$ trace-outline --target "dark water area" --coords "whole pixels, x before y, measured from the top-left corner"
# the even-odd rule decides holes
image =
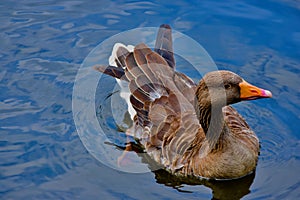
[[[300,4],[296,1],[287,0],[249,1],[149,1],[40,1],[31,0],[27,1],[4,1],[0,3],[0,175],[0,199],[213,199],[300,199],[299,155],[300,149],[300,78]],[[224,182],[178,178],[174,177],[162,170],[143,173],[129,173],[114,169],[100,162],[89,153],[80,139],[73,119],[72,106],[72,94],[77,72],[87,56],[100,43],[114,35],[134,28],[157,27],[163,23],[170,24],[172,28],[190,37],[202,45],[212,58],[219,69],[227,69],[239,74],[249,82],[260,87],[272,91],[274,98],[240,103],[234,106],[260,138],[261,149],[256,173],[239,180]],[[116,82],[104,76],[101,82],[94,85],[107,84],[106,89],[98,93],[94,112],[99,114],[99,109]],[[122,143],[123,136],[110,117],[103,120],[110,129],[115,129],[121,136],[109,135]],[[196,80],[201,78],[191,70],[179,65],[178,70],[183,71]],[[99,117],[110,115],[101,112]]]

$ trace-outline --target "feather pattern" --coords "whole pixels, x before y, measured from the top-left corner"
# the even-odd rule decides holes
[[[154,51],[156,52],[163,57],[171,68],[175,68],[175,61],[173,51],[172,38],[172,34],[171,27],[168,25],[164,24],[160,26],[157,36]]]
[[[118,58],[115,67],[110,66],[104,71],[104,67],[98,66],[97,70],[112,76],[129,82],[130,102],[135,110],[136,114],[133,127],[126,132],[136,137],[145,148],[148,154],[157,162],[163,165],[172,172],[178,174],[200,176],[210,178],[226,179],[240,177],[252,172],[255,168],[259,150],[259,141],[255,134],[249,127],[246,122],[237,112],[234,108],[228,105],[220,107],[218,119],[210,119],[212,102],[218,103],[218,91],[224,91],[224,84],[228,82],[233,85],[228,92],[226,91],[227,104],[239,102],[239,91],[238,84],[243,80],[234,73],[226,71],[213,72],[203,77],[199,84],[195,84],[190,78],[183,74],[175,71],[175,63],[172,44],[171,30],[169,26],[163,24],[158,33],[154,51],[142,43],[134,47],[133,53],[120,48],[117,52]],[[211,137],[208,129],[211,121],[217,120],[216,125],[220,125],[221,131],[217,138]],[[221,87],[223,90],[216,90],[212,100],[207,85],[214,89]],[[221,80],[216,80],[216,77],[221,77]],[[209,140],[213,138],[213,143]]]

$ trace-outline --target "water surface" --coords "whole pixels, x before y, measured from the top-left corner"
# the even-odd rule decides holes
[[[0,195],[1,199],[207,199],[224,197],[250,199],[296,199],[300,197],[300,179],[298,173],[300,165],[299,151],[300,93],[299,85],[300,47],[299,4],[293,1],[230,1],[225,3],[216,1],[147,1],[142,2],[130,1],[36,1],[5,1],[0,4],[0,67]],[[257,134],[261,142],[261,152],[255,176],[247,177],[240,182],[231,182],[227,184],[210,182],[196,182],[192,180],[178,180],[162,171],[136,174],[121,172],[110,168],[94,159],[84,147],[78,136],[72,116],[72,91],[77,71],[85,58],[99,43],[113,35],[123,31],[139,27],[157,27],[162,23],[168,23],[175,29],[193,38],[203,46],[214,60],[220,69],[226,69],[236,72],[253,84],[272,91],[274,98],[250,102],[243,102],[235,106]],[[241,185],[240,192],[232,193],[232,188]],[[193,77],[193,71],[186,70]],[[106,83],[114,83],[109,78]]]

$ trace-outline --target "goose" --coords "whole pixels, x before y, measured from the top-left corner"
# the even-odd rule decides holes
[[[102,73],[127,82],[130,91],[129,102],[134,110],[133,125],[127,130],[127,134],[132,135],[141,143],[150,157],[167,170],[176,175],[204,177],[210,179],[236,179],[247,175],[255,171],[260,150],[259,139],[240,114],[230,105],[238,102],[272,97],[272,92],[252,85],[233,72],[225,70],[209,72],[197,83],[182,73],[176,71],[172,42],[172,34],[170,26],[163,24],[159,29],[154,50],[152,50],[144,43],[137,44],[130,52],[125,46],[119,46],[116,50],[116,66],[98,65],[94,68]]]

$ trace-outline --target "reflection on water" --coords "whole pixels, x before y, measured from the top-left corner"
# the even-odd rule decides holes
[[[184,185],[204,185],[212,190],[212,199],[217,200],[217,199],[232,200],[236,200],[240,199],[249,193],[250,193],[250,187],[253,182],[255,176],[255,172],[249,175],[239,179],[233,180],[225,180],[221,181],[213,180],[201,180],[194,177],[177,177],[169,173],[164,170],[154,171],[157,183],[163,184],[167,186],[175,189],[180,192],[188,193],[192,192],[184,188]]]
[[[212,199],[216,200],[220,199],[227,200],[239,200],[244,196],[250,193],[250,187],[255,177],[255,172],[241,178],[232,180],[212,180],[200,178],[192,176],[177,176],[172,174],[159,166],[157,166],[153,160],[144,151],[143,147],[136,142],[132,142],[130,143],[126,143],[127,147],[118,145],[111,143],[107,143],[105,144],[114,146],[121,151],[125,151],[127,153],[128,145],[130,146],[130,150],[138,154],[140,158],[140,162],[147,164],[149,168],[155,176],[156,182],[172,188],[182,193],[192,193],[195,191],[184,187],[185,185],[194,186],[206,186],[212,190]]]
[[[191,186],[200,186],[202,185],[211,189],[212,195],[212,199],[216,200],[220,199],[227,200],[239,200],[244,196],[250,193],[250,187],[255,177],[255,172],[241,178],[233,180],[212,180],[200,178],[192,176],[185,177],[183,176],[177,176],[172,174],[156,164],[150,157],[149,155],[145,153],[143,147],[136,141],[132,141],[129,143],[124,137],[122,141],[127,141],[125,147],[125,143],[121,145],[108,142],[105,142],[106,145],[109,145],[114,147],[123,153],[123,155],[127,155],[126,157],[122,157],[126,165],[132,165],[132,159],[130,159],[130,155],[128,156],[129,151],[135,152],[140,158],[139,162],[146,164],[155,176],[156,182],[172,188],[182,193],[191,193],[195,192],[194,189],[190,189],[185,187],[186,185]],[[100,117],[102,113],[98,113]],[[127,149],[130,145],[130,150]]]

